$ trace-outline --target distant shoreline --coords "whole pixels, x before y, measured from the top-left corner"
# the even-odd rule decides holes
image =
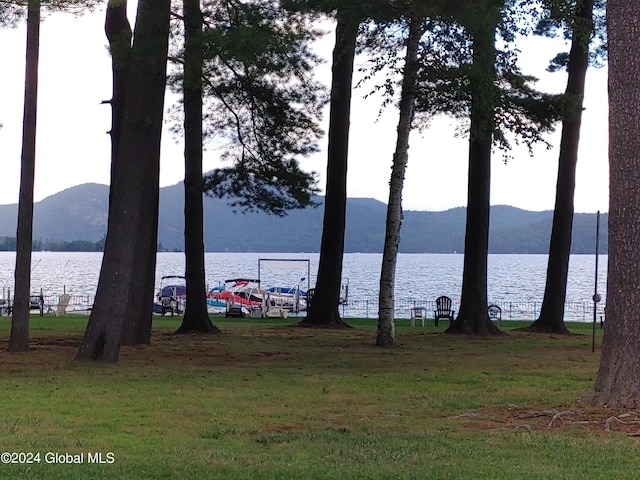
[[[204,196],[204,245],[208,252],[319,252],[322,237],[324,197],[318,196],[313,199],[320,207],[291,211],[283,218],[255,212],[237,213],[224,200]],[[105,185],[85,184],[68,189],[34,204],[33,230],[33,251],[102,251],[107,230],[109,188]],[[505,205],[495,205],[490,208],[489,252],[493,254],[546,254],[549,249],[553,211],[528,211]],[[462,253],[465,248],[466,208],[459,207],[437,212],[405,210],[399,248],[402,253]],[[347,198],[345,253],[378,253],[383,252],[387,204],[374,198]],[[180,183],[160,190],[158,241],[158,251],[184,251],[184,185]],[[596,214],[575,213],[572,232],[572,254],[592,254],[595,246]],[[17,205],[0,205],[0,250],[14,251],[17,214]],[[608,245],[607,230],[608,214],[600,214],[600,251],[606,252]]]

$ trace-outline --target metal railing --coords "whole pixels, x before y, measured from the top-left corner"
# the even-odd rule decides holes
[[[502,311],[502,320],[516,320],[533,321],[539,317],[542,301],[491,301],[488,303],[498,305]],[[341,315],[346,318],[378,318],[378,299],[351,299],[340,305]],[[418,300],[406,298],[395,299],[395,318],[410,318],[411,308],[421,307],[426,309],[426,318],[433,318],[433,312],[435,308],[435,300]],[[564,320],[576,322],[588,322],[593,321],[593,302],[566,302]],[[67,312],[90,310],[95,298],[91,295],[71,295]],[[44,295],[44,313],[54,311],[59,302],[60,294]],[[597,310],[596,317],[599,322],[604,315],[604,303],[599,303]],[[459,307],[459,300],[454,300],[452,307],[457,313]],[[7,299],[0,297],[0,306],[8,304]],[[7,315],[7,309],[0,308],[0,315]]]
[[[80,312],[89,311],[93,304],[94,299],[93,295],[70,295],[70,299],[66,311],[70,313],[75,311]],[[61,294],[42,295],[42,313],[51,313],[56,311],[56,308],[60,301]],[[10,313],[13,302],[13,298],[8,291],[6,296],[0,296],[0,315],[9,315]]]
[[[542,301],[490,301],[489,304],[499,305],[502,311],[502,320],[518,320],[533,321],[538,318],[542,305]],[[346,318],[378,318],[378,299],[355,299],[341,305],[341,315]],[[411,308],[421,307],[426,309],[426,318],[433,318],[433,312],[435,308],[435,300],[417,300],[403,298],[395,300],[395,318],[410,318]],[[564,320],[578,322],[589,322],[593,320],[593,302],[566,302]],[[604,314],[604,303],[598,305],[596,316],[598,321]],[[457,312],[460,305],[455,301],[451,308]]]

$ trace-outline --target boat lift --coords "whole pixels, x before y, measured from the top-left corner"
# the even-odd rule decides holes
[[[262,274],[262,268],[296,270],[301,271],[306,264],[306,277],[300,280],[302,281],[306,279],[307,285],[306,291],[309,291],[310,287],[310,259],[289,259],[283,258],[279,259],[269,258],[258,258],[258,281],[260,281]],[[299,281],[297,290],[298,292],[294,295],[295,301],[293,307],[294,313],[298,313],[302,309],[299,301]]]

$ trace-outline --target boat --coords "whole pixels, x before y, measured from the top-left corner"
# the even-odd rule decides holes
[[[225,280],[224,285],[211,289],[207,295],[207,303],[210,308],[224,308],[225,315],[229,317],[233,316],[242,317],[246,316],[259,317],[286,317],[290,311],[297,312],[306,309],[306,292],[300,291],[299,284],[294,287],[273,287],[266,289],[261,288],[259,279],[245,278],[234,278]]]
[[[281,308],[285,308],[296,313],[302,311],[306,310],[307,302],[307,292],[301,289],[300,284],[305,280],[304,276],[294,287],[271,287],[266,289],[267,295],[267,303],[271,306],[276,306]]]
[[[211,296],[212,292],[217,291],[222,291],[225,287],[216,287],[208,292],[206,296],[206,301],[208,313],[216,314],[225,313],[227,302],[218,298],[214,298]]]
[[[228,316],[243,317],[247,315],[258,316],[256,312],[261,312],[263,307],[265,292],[260,289],[260,281],[256,279],[246,278],[233,278],[224,281],[224,286],[215,287],[208,292],[207,297],[207,304],[210,310],[220,309]]]
[[[154,312],[163,316],[167,313],[175,314],[179,315],[184,313],[186,304],[186,281],[185,276],[171,275],[161,277],[160,288],[157,294],[157,302],[154,303]]]

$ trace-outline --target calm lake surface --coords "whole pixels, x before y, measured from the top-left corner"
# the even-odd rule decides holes
[[[414,305],[432,308],[433,302],[440,294],[452,297],[455,307],[459,302],[463,265],[463,254],[399,254],[396,277],[396,309],[399,317],[407,317],[409,308]],[[219,285],[226,279],[239,277],[258,278],[259,272],[263,286],[295,286],[303,276],[302,288],[314,287],[319,254],[227,253],[206,253],[206,277],[209,288]],[[488,301],[503,306],[503,318],[525,318],[535,314],[543,298],[547,263],[547,255],[488,255]],[[59,295],[65,290],[69,294],[93,296],[98,282],[102,253],[72,252],[34,252],[32,262],[32,290],[36,292],[42,289],[45,295]],[[343,282],[349,285],[349,302],[345,316],[376,316],[378,289],[382,254],[346,254],[343,263]],[[595,276],[595,255],[573,255],[571,258],[567,294],[567,318],[586,321],[593,318],[593,297]],[[163,275],[184,275],[184,253],[159,253],[156,274],[156,289]],[[9,287],[13,290],[15,262],[15,252],[0,252],[0,287],[4,293]],[[272,268],[273,262],[262,262],[258,273],[259,259],[284,259],[309,259],[309,276],[305,262],[294,268]],[[606,294],[606,256],[599,256],[598,290],[604,301]]]

